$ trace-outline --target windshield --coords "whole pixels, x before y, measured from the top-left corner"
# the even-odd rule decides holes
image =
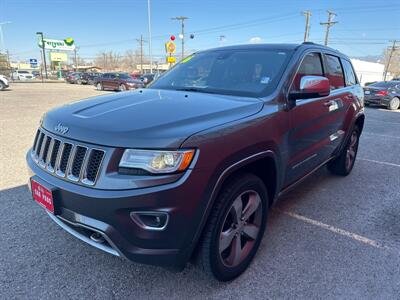
[[[29,74],[29,72],[27,71],[18,71],[19,74]]]
[[[198,92],[213,93],[242,96],[255,97],[265,96],[271,93],[276,87],[287,63],[291,55],[291,51],[273,50],[219,50],[194,54],[184,59],[172,69],[164,74],[149,87],[156,89],[181,90]]]

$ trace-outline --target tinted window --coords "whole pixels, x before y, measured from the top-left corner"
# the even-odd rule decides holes
[[[327,74],[326,74],[330,82],[331,88],[331,90],[342,88],[344,87],[344,77],[342,68],[338,57],[330,55],[325,55],[326,58]]]
[[[305,76],[323,76],[323,71],[321,59],[320,54],[316,53],[310,53],[305,56],[294,79],[292,90],[299,91],[300,89],[300,82],[302,77]]]
[[[356,78],[351,64],[349,61],[342,59],[342,64],[344,69],[345,75],[346,86],[351,86],[356,84]]]
[[[182,61],[152,84],[150,88],[177,90],[188,89],[195,92],[216,93],[222,94],[255,97],[265,96],[273,92],[280,79],[287,62],[291,55],[291,51],[268,49],[248,49],[244,50],[238,49],[228,49],[197,53],[182,60]]]

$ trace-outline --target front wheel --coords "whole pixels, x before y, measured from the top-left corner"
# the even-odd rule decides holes
[[[0,82],[0,91],[4,90],[5,88],[5,86],[1,80]]]
[[[397,110],[400,106],[400,99],[397,97],[395,97],[391,99],[388,105],[388,109],[391,110]]]
[[[246,270],[253,259],[257,251],[263,236],[266,224],[268,205],[268,197],[266,188],[261,179],[251,174],[242,174],[233,179],[224,187],[216,201],[210,216],[203,235],[203,239],[199,251],[199,263],[205,271],[220,281],[228,281],[237,277]]]
[[[351,172],[355,162],[358,150],[360,132],[359,127],[355,126],[348,141],[346,145],[339,156],[332,161],[328,163],[327,168],[334,174],[342,176],[347,176]]]
[[[97,83],[96,85],[96,89],[100,91],[104,89],[102,84],[101,83]]]

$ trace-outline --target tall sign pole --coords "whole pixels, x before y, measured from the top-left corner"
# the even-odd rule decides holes
[[[40,36],[41,38],[41,44],[42,48],[43,60],[45,72],[46,79],[48,79],[47,66],[46,60],[45,47],[44,41],[43,32],[37,32],[36,34]]]
[[[184,32],[184,21],[188,19],[188,17],[184,16],[180,16],[172,18],[172,20],[177,20],[181,22],[181,33],[179,37],[181,38],[181,52],[182,50],[181,57],[183,60],[184,56],[184,46],[185,48],[184,41],[184,37],[185,39]]]
[[[338,15],[333,12],[329,11],[327,11],[328,13],[328,21],[326,22],[321,22],[320,25],[322,25],[326,26],[325,37],[324,45],[326,46],[328,45],[328,41],[329,35],[330,27],[338,23],[333,21],[334,16],[336,16]]]

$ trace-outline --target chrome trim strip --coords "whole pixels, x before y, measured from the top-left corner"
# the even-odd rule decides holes
[[[74,152],[72,153],[71,160],[71,165],[67,174],[67,178],[72,181],[78,182],[81,178],[81,174],[83,173],[83,165],[86,159],[87,154],[89,151],[88,152],[88,147],[80,145],[75,145],[74,148]],[[84,156],[82,165],[81,165],[78,177],[74,176],[72,173],[72,168],[75,162],[78,147],[85,148],[85,156]]]
[[[65,143],[61,141],[58,154],[57,156],[55,168],[55,174],[60,177],[65,177],[65,173],[64,173],[59,169],[62,155],[63,155],[64,147],[65,147]]]
[[[60,217],[58,217],[46,211],[46,212],[53,221],[63,229],[69,233],[70,234],[84,242],[98,249],[106,252],[115,256],[121,256],[118,251],[111,247],[106,246],[102,244],[98,243],[94,241],[82,234],[74,230],[63,222],[64,221],[74,226],[85,228],[98,233],[102,235],[110,245],[112,244],[107,236],[102,232],[89,227],[85,226],[81,224],[76,224],[68,221]]]
[[[302,161],[293,166],[292,169],[294,169],[298,167],[304,163],[305,163],[314,158],[319,154],[315,153],[314,154],[308,157]]]
[[[68,177],[70,173],[72,167],[73,161],[75,157],[77,146],[78,145],[73,144],[72,145],[69,156],[67,161],[67,165],[65,173],[67,178],[73,181],[76,181],[74,180],[73,180]]]

